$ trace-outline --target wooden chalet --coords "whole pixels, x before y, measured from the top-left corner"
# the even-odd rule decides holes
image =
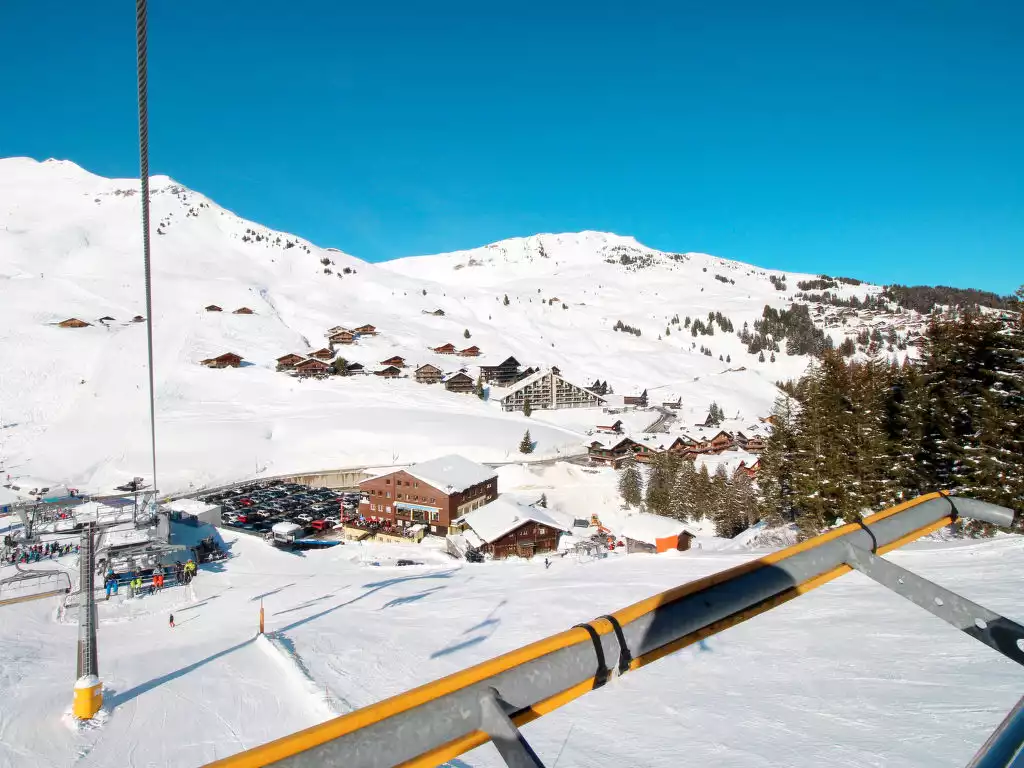
[[[685,436],[678,436],[666,450],[669,453],[682,456],[687,458],[691,458],[699,452],[699,446],[697,442],[690,438]]]
[[[256,313],[250,308],[243,306],[233,311],[233,314],[238,315],[253,315]]]
[[[621,434],[623,430],[621,420],[617,420],[610,425],[597,425],[596,429],[603,432],[607,432]]]
[[[674,410],[680,410],[682,405],[682,399],[679,395],[676,400],[670,400],[662,402],[662,407]]]
[[[77,318],[70,318],[58,323],[58,326],[62,328],[78,328],[89,327],[91,324]]]
[[[769,424],[774,425],[777,418],[773,415],[770,415],[766,417],[758,417],[760,422]]]
[[[724,430],[719,432],[707,442],[708,448],[707,452],[716,454],[734,448],[736,444],[733,436]]]
[[[765,439],[761,436],[755,435],[747,438],[745,450],[750,453],[759,453],[765,450]]]
[[[309,356],[319,360],[326,361],[333,359],[334,355],[334,351],[329,348],[322,348],[311,353]]]
[[[378,376],[385,378],[399,378],[402,374],[401,370],[397,367],[393,365],[388,365],[388,366],[380,370],[373,372]]]
[[[221,312],[223,311],[221,307],[216,305],[211,304],[204,308],[206,312]]]
[[[296,375],[301,378],[314,377],[325,377],[329,375],[331,371],[331,366],[319,359],[310,358],[295,365],[293,369]]]
[[[759,460],[756,460],[748,466],[745,461],[741,461],[739,465],[734,473],[734,477],[742,473],[751,479],[756,479],[760,464]]]
[[[432,311],[424,310],[420,311],[424,314],[440,317],[443,317],[447,313],[442,309],[439,308]]]
[[[459,393],[472,393],[475,387],[475,383],[469,375],[462,371],[447,375],[441,379],[447,391]]]
[[[456,347],[451,343],[447,343],[438,347],[432,348],[432,351],[437,354],[456,354]]]
[[[624,405],[629,406],[631,405],[644,408],[648,407],[648,394],[646,388],[638,395],[625,395],[623,401]]]
[[[236,368],[240,367],[243,361],[242,357],[234,353],[228,352],[217,357],[208,359],[201,361],[201,364],[211,368],[220,369],[229,367]]]
[[[329,337],[330,336],[339,332],[349,330],[342,326],[334,326],[326,331],[325,335]]]
[[[145,317],[140,315],[137,315],[133,317],[131,322],[135,323],[139,323],[147,321]]]
[[[355,329],[355,332],[361,335],[377,335],[377,330],[374,325],[367,324],[358,327]]]
[[[506,386],[515,383],[519,375],[521,365],[512,355],[497,365],[480,365],[480,371],[484,381],[501,386]]]
[[[735,447],[741,450],[746,450],[748,439],[744,433],[740,431],[738,431],[733,434],[733,438]]]
[[[526,558],[557,550],[559,538],[567,530],[566,525],[555,519],[546,509],[520,503],[506,496],[499,497],[453,521],[451,530],[458,530],[470,547],[498,559],[514,556]]]
[[[278,371],[290,370],[297,364],[306,359],[302,356],[294,353],[290,353],[281,357],[277,358],[276,362]]]
[[[350,362],[346,364],[344,375],[348,376],[350,375],[365,374],[365,369],[363,365],[357,362]]]
[[[592,464],[606,465],[615,468],[619,468],[625,460],[631,457],[640,463],[648,463],[656,452],[649,446],[637,442],[628,437],[622,437],[616,441],[593,440],[588,447],[588,456]]]
[[[479,347],[474,345],[458,351],[457,355],[464,357],[478,357],[481,353]]]
[[[406,367],[405,358],[396,355],[380,362],[380,365],[385,366],[389,366],[398,368],[402,368]]]
[[[110,316],[105,316],[100,318],[99,318],[98,322],[105,324],[109,322],[115,322],[115,318],[114,318]]]
[[[345,329],[341,329],[331,334],[328,339],[331,344],[337,344],[348,345],[352,344],[356,341],[356,337],[354,333]]]
[[[621,538],[625,539],[627,554],[646,553],[653,554],[669,551],[688,551],[695,536],[688,531],[683,523],[663,516],[645,513],[640,513],[628,516],[620,532]]]
[[[443,372],[440,368],[431,364],[426,364],[417,368],[414,373],[415,381],[419,383],[432,384],[440,382]]]

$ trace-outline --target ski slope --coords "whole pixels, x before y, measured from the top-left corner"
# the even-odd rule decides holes
[[[56,598],[0,608],[0,768],[73,765],[88,768],[201,765],[468,666],[674,585],[741,563],[754,553],[706,550],[582,561],[568,555],[546,570],[542,562],[457,563],[424,547],[355,544],[299,555],[274,550],[255,538],[225,533],[231,559],[203,569],[190,590],[174,587],[157,596],[123,602],[123,595],[100,605],[99,661],[107,699],[99,724],[75,728],[67,717],[74,674],[75,616],[59,621]],[[547,765],[568,768],[619,765],[659,768],[687,764],[750,768],[817,765],[909,767],[962,766],[1019,697],[1024,671],[1008,660],[855,573],[762,616],[630,674],[526,727],[525,734]],[[1024,539],[1005,537],[987,541],[924,542],[889,557],[1018,621],[1023,619],[1017,575],[1024,570]],[[490,768],[502,765],[488,744],[451,765]],[[265,608],[268,637],[255,638],[260,602]],[[392,563],[407,556],[423,564],[398,568]],[[167,628],[172,610],[178,626]]]
[[[390,355],[404,355],[411,366],[431,362],[446,370],[514,355],[527,367],[559,366],[569,380],[585,386],[598,377],[620,393],[648,388],[653,398],[683,397],[682,425],[702,421],[712,400],[748,424],[766,413],[777,393],[774,382],[799,376],[809,359],[779,355],[776,362],[758,362],[732,333],[695,337],[669,320],[721,311],[739,328],[758,317],[765,305],[787,306],[793,289],[777,292],[768,277],[786,274],[701,254],[669,254],[644,247],[631,238],[592,232],[515,239],[460,253],[408,258],[378,266],[245,220],[165,176],[152,178],[154,335],[158,457],[161,491],[176,492],[263,474],[412,462],[455,451],[489,462],[513,459],[523,431],[529,426],[540,459],[580,451],[601,412],[535,414],[532,420],[442,388],[368,377],[300,382],[273,369],[276,357],[321,348],[328,327],[373,324],[382,332],[339,353],[374,370]],[[101,492],[150,471],[145,326],[130,320],[145,313],[137,181],[97,177],[69,161],[0,158],[0,455],[8,471]],[[229,351],[242,355],[247,363],[240,369],[208,370],[198,362]],[[433,354],[430,349],[445,343],[483,348],[480,361]],[[93,325],[78,330],[54,324],[75,316]],[[843,295],[873,293],[878,286],[842,286]],[[641,337],[612,329],[619,320],[642,330]],[[223,307],[224,313],[204,312],[209,303]],[[244,305],[255,315],[231,314]],[[791,285],[807,275],[787,274]]]

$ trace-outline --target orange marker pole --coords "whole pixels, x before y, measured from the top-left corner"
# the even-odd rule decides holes
[[[263,602],[261,598],[259,618],[259,634],[264,634],[264,611]]]

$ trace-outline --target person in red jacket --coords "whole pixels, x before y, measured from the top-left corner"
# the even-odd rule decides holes
[[[164,584],[164,576],[162,572],[154,574],[152,581],[154,587],[157,592],[161,591]]]

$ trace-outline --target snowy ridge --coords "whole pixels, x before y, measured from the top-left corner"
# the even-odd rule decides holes
[[[375,324],[381,333],[339,348],[339,354],[371,371],[394,354],[406,358],[408,372],[425,363],[476,377],[478,362],[514,356],[526,366],[542,369],[558,366],[564,379],[584,386],[599,378],[619,392],[642,388],[683,397],[679,425],[701,421],[711,400],[748,423],[767,412],[777,392],[773,382],[797,377],[809,358],[780,354],[776,362],[761,362],[731,333],[692,337],[681,320],[721,311],[737,329],[759,317],[764,306],[787,307],[790,291],[777,291],[768,278],[786,274],[701,254],[663,253],[623,236],[593,232],[518,238],[459,253],[403,259],[379,265],[249,222],[168,177],[152,178],[155,364],[160,488],[169,493],[251,477],[330,467],[407,464],[454,452],[495,463],[514,459],[523,430],[530,428],[538,459],[579,453],[604,414],[593,410],[536,412],[531,419],[441,387],[368,376],[302,382],[275,370],[275,360],[288,352],[304,355],[325,345],[327,328]],[[24,474],[97,492],[149,472],[144,325],[131,320],[144,312],[137,181],[100,178],[65,160],[0,159],[0,460]],[[208,370],[199,362],[228,352],[238,353],[245,361],[239,369]],[[482,349],[479,360],[436,354],[431,350],[448,342]],[[877,286],[843,286],[842,295],[877,293]],[[90,324],[77,330],[54,325],[72,317]],[[620,321],[642,334],[613,330]],[[807,276],[787,274],[791,284]],[[225,311],[204,312],[213,303]],[[253,315],[232,314],[242,306]]]

